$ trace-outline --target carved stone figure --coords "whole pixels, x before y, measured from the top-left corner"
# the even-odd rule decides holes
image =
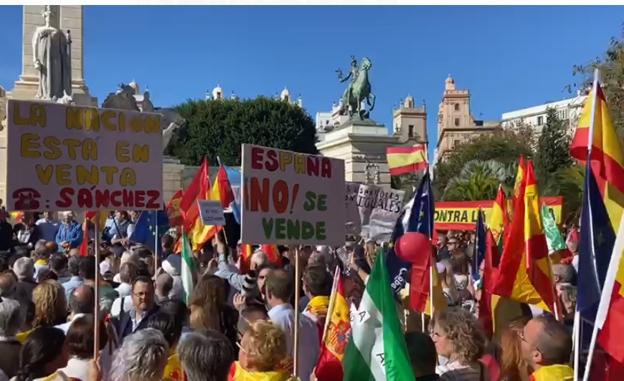
[[[43,13],[43,17],[45,22],[45,26],[37,27],[33,35],[32,43],[33,53],[33,65],[38,74],[39,84],[36,98],[46,100],[58,100],[64,98],[66,103],[72,92],[71,85],[71,39],[66,36],[62,31],[50,24],[50,21],[54,11],[50,6],[46,6]]]

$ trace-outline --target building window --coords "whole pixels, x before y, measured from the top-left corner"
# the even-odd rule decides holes
[[[455,106],[454,107],[455,111],[459,111],[459,104],[457,103],[453,105]]]
[[[408,137],[411,138],[414,136],[414,125],[409,125],[408,128]]]
[[[539,126],[543,125],[543,116],[538,116],[537,119],[537,125]]]
[[[455,148],[460,144],[460,140],[459,139],[455,139],[454,141],[453,148]]]
[[[459,126],[459,118],[455,118],[454,122],[455,126]]]

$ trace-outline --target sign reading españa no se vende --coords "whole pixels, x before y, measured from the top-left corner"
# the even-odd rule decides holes
[[[123,209],[156,210],[162,208],[162,140],[160,115],[133,111],[74,106],[45,102],[10,100],[8,104],[7,159],[7,205],[10,210],[31,211]]]

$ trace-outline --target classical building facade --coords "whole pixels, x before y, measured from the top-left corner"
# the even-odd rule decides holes
[[[393,131],[390,135],[385,125],[379,124],[369,119],[360,120],[356,118],[352,119],[338,112],[342,105],[333,104],[332,112],[316,113],[317,147],[320,153],[326,156],[345,160],[345,180],[350,181],[386,185],[390,185],[390,176],[386,156],[386,148],[390,146],[408,146],[427,142],[426,123],[426,111],[424,106],[415,106],[413,98],[409,96],[402,102],[402,107],[393,111]]]
[[[568,133],[572,134],[575,129],[582,111],[587,95],[578,92],[576,96],[571,98],[546,103],[517,110],[509,111],[502,114],[501,120],[501,124],[504,129],[516,129],[522,126],[530,127],[538,138],[541,134],[543,127],[547,122],[547,111],[552,108],[556,111],[558,118],[564,121],[568,124]]]
[[[442,160],[458,146],[469,141],[475,137],[485,133],[490,133],[500,129],[500,123],[496,122],[485,122],[474,118],[471,113],[470,104],[470,92],[466,90],[457,89],[453,78],[449,75],[445,82],[445,87],[442,100],[439,105],[437,129],[438,133],[438,138],[434,155],[434,164]]]

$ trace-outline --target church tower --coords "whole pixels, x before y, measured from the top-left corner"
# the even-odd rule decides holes
[[[393,135],[398,137],[401,144],[406,144],[410,145],[417,144],[424,144],[428,142],[426,123],[426,110],[424,106],[415,107],[413,96],[407,96],[400,107],[393,112]]]

